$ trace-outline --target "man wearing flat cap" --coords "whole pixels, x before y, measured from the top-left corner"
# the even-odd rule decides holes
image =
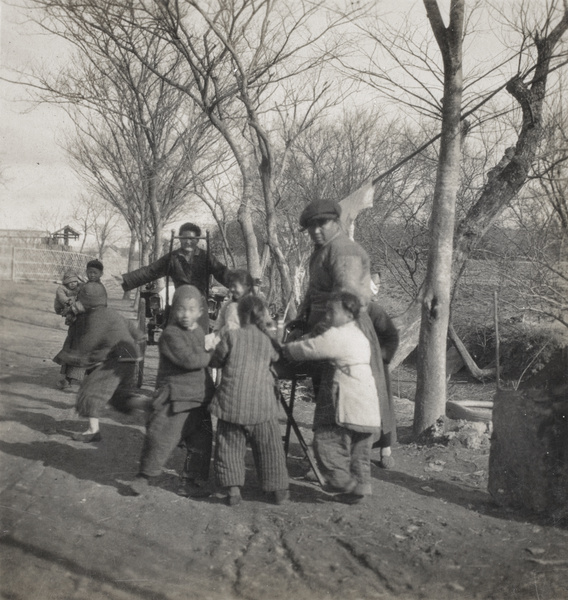
[[[307,292],[299,310],[299,316],[306,322],[310,332],[325,317],[328,301],[334,293],[345,291],[352,293],[358,297],[364,307],[371,301],[370,259],[364,249],[345,234],[339,221],[341,214],[341,206],[336,202],[328,200],[316,200],[307,205],[300,217],[300,227],[308,232],[315,245],[309,264],[309,280]]]
[[[298,311],[298,318],[304,321],[308,331],[315,335],[325,328],[325,320],[328,302],[336,292],[350,292],[359,298],[362,308],[358,321],[359,326],[370,342],[372,352],[371,365],[378,393],[381,413],[382,431],[380,438],[373,446],[381,448],[381,465],[388,469],[394,465],[390,454],[390,447],[396,438],[396,426],[393,406],[389,399],[380,345],[371,320],[366,310],[371,300],[371,285],[370,260],[365,250],[344,232],[340,223],[341,207],[338,203],[328,200],[316,200],[307,205],[300,217],[300,227],[308,232],[315,246],[309,262],[309,281],[307,291]],[[329,413],[329,422],[314,423],[314,429],[319,426],[333,425],[334,413]],[[317,374],[314,378],[314,392],[319,395],[319,378]],[[321,371],[321,377],[323,382],[325,371]]]

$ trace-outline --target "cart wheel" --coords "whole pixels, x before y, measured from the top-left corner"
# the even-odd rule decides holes
[[[139,351],[142,358],[136,365],[136,377],[137,387],[141,388],[143,383],[144,365],[144,359],[146,347],[146,340],[139,343]],[[138,309],[138,327],[146,336],[146,300],[140,297]]]

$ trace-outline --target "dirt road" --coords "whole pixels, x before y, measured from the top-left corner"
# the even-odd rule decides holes
[[[57,390],[58,368],[51,360],[66,336],[59,317],[50,312],[54,290],[46,286],[3,282],[1,295],[0,464],[0,510],[2,521],[0,536],[1,597],[7,600],[97,599],[293,600],[398,598],[405,599],[512,599],[559,600],[568,598],[568,530],[545,520],[494,507],[486,491],[488,448],[468,449],[460,445],[422,447],[404,442],[395,447],[396,468],[389,472],[373,466],[374,494],[364,505],[344,506],[301,476],[306,469],[299,446],[293,442],[289,459],[292,503],[279,507],[265,502],[251,467],[242,505],[230,509],[218,498],[191,500],[177,496],[175,470],[180,468],[183,456],[178,450],[147,498],[129,497],[126,484],[135,475],[143,436],[143,415],[126,417],[109,410],[102,421],[103,442],[91,445],[73,441],[68,432],[84,430],[86,424],[74,415],[74,394]],[[308,438],[312,405],[300,400],[296,416]],[[398,405],[403,442],[413,405],[400,399]],[[150,391],[157,361],[154,348],[148,351],[146,382]]]

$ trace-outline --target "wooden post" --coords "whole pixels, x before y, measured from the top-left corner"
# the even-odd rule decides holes
[[[16,272],[15,259],[16,251],[16,247],[12,245],[11,262],[11,280],[15,282],[16,276],[15,278]]]
[[[499,326],[498,299],[498,291],[494,291],[494,317],[495,339],[496,366],[496,389],[500,391],[500,361],[499,357],[500,353]]]

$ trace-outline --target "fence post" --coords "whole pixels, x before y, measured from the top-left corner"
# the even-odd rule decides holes
[[[500,350],[499,327],[499,320],[498,297],[498,291],[494,290],[494,317],[495,339],[495,349],[496,371],[496,388],[499,392],[500,388]]]
[[[16,247],[12,245],[11,262],[11,280],[15,282],[15,276],[16,272],[15,261]]]

